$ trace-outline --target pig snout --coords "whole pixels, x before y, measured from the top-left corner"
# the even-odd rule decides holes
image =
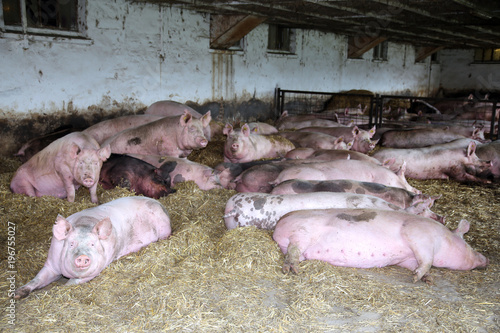
[[[75,264],[76,268],[84,269],[90,266],[91,261],[90,258],[86,255],[79,255],[75,260]]]
[[[239,144],[237,143],[233,143],[231,146],[231,150],[235,152],[238,151],[239,147]]]
[[[482,255],[483,254],[477,253],[477,256],[476,254],[478,264],[477,264],[476,268],[482,269],[486,268],[489,264],[489,259]]]
[[[93,177],[89,176],[85,176],[83,179],[83,183],[82,184],[86,187],[92,187],[95,183],[95,181]]]
[[[198,145],[201,147],[206,147],[208,144],[208,140],[204,137],[198,137],[196,141],[197,141]]]

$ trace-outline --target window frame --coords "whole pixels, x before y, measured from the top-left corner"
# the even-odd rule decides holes
[[[377,61],[388,61],[388,48],[389,44],[387,40],[386,40],[382,42],[373,47],[372,60]]]
[[[268,24],[268,31],[267,52],[274,54],[281,54],[294,55],[296,52],[296,29],[276,24]],[[279,40],[284,36],[283,33],[285,30],[287,31],[285,47],[280,47],[276,41]],[[275,46],[271,45],[272,36],[273,37]],[[274,37],[272,35],[274,28]]]
[[[496,48],[491,47],[493,48],[477,48],[475,49],[474,58],[474,63],[483,64],[496,64],[500,63],[500,47],[494,47]],[[485,54],[489,51],[490,55],[485,57]],[[494,58],[498,57],[498,59]],[[496,57],[495,55],[496,52]],[[489,59],[484,59],[487,58]]]
[[[39,28],[39,27],[28,27],[26,8],[26,0],[16,0],[20,3],[21,19],[21,25],[5,25],[3,9],[3,0],[0,0],[0,37],[6,33],[40,36],[42,36],[76,38],[87,38],[86,17],[86,0],[75,0],[77,3],[76,16],[77,14],[76,30],[69,30],[46,27]]]

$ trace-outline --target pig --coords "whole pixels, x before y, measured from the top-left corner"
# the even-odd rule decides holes
[[[298,274],[299,262],[305,260],[321,260],[336,266],[364,268],[382,267],[395,265],[414,271],[414,283],[421,280],[432,283],[429,273],[431,266],[440,267],[456,270],[467,270],[486,267],[489,263],[488,259],[474,250],[464,241],[463,236],[469,229],[469,221],[461,220],[456,230],[452,231],[445,226],[431,219],[400,211],[373,209],[344,209],[300,210],[291,212],[283,216],[276,225],[273,236],[285,256],[283,268],[284,273],[292,272]]]
[[[339,149],[348,150],[352,147],[352,143],[346,143],[343,137],[334,137],[323,133],[311,132],[304,132],[292,131],[288,132],[284,131],[277,134],[289,140],[297,147],[317,149]]]
[[[262,122],[249,122],[248,125],[252,133],[264,135],[276,134],[279,131],[275,127],[269,124]]]
[[[441,128],[420,128],[396,130],[390,130],[383,133],[380,140],[380,146],[392,148],[418,148],[450,142],[459,139],[465,138],[466,137],[453,131],[450,131],[448,127]]]
[[[136,154],[130,155],[151,164],[157,168],[157,172],[162,176],[170,179],[170,186],[174,187],[178,184],[187,181],[194,181],[198,186],[202,190],[219,189],[223,188],[218,176],[219,172],[208,166],[195,162],[189,160],[185,158],[181,158],[165,156],[160,156]]]
[[[311,193],[276,195],[264,193],[239,193],[230,198],[226,205],[224,218],[227,229],[233,229],[238,227],[253,226],[263,229],[273,229],[280,217],[291,211],[306,209],[347,208],[377,208],[385,210],[403,210],[403,209],[384,200],[374,196],[361,194],[334,192],[312,192]],[[418,214],[426,214],[427,206],[422,205],[414,208],[415,213],[419,208]]]
[[[269,164],[269,163],[281,160],[282,159],[267,159],[269,160],[250,161],[252,162],[239,163],[223,162],[218,164],[214,167],[214,171],[219,174],[219,180],[222,186],[227,189],[230,189],[232,185],[231,183],[242,173],[246,170],[256,165]]]
[[[25,143],[18,151],[14,156],[18,157],[22,164],[23,163],[27,162],[30,158],[56,140],[68,134],[79,130],[71,127],[61,127],[50,133],[39,137],[34,138]]]
[[[478,145],[476,149],[476,153],[479,158],[483,160],[487,160],[491,161],[491,167],[489,170],[485,171],[479,173],[479,176],[483,178],[492,178],[496,180],[500,180],[500,139],[492,142]]]
[[[377,130],[375,126],[368,131],[358,128],[358,126],[353,127],[308,127],[299,129],[298,131],[303,132],[317,132],[329,135],[335,137],[343,137],[346,142],[352,142],[351,150],[357,151],[363,153],[367,153],[374,149],[378,141],[371,140]]]
[[[83,130],[83,132],[91,136],[100,144],[104,143],[107,139],[113,136],[122,131],[139,126],[164,118],[163,116],[153,115],[148,115],[140,114],[138,115],[130,115],[118,117],[101,121]]]
[[[228,188],[233,189],[239,192],[252,192],[269,193],[272,189],[272,184],[281,172],[287,168],[293,166],[311,163],[315,161],[301,160],[283,160],[280,161],[253,166],[244,171],[232,181]]]
[[[248,124],[244,124],[241,129],[234,129],[229,123],[224,129],[224,133],[227,137],[224,147],[224,162],[241,163],[262,159],[283,157],[288,152],[296,147],[288,140],[279,136],[271,135],[266,136],[257,134],[252,134]]]
[[[176,192],[171,187],[171,179],[169,173],[161,174],[159,169],[152,165],[142,160],[130,156],[117,154],[111,154],[107,161],[103,163],[100,174],[100,178],[99,182],[104,189],[111,189],[117,186],[129,189],[137,194],[141,194],[156,199]]]
[[[182,103],[170,100],[162,100],[152,103],[144,112],[144,114],[149,115],[155,115],[163,117],[170,117],[183,115],[186,109],[193,117],[199,119],[203,116],[201,114],[192,108]]]
[[[449,131],[463,136],[467,138],[471,138],[478,141],[485,142],[486,140],[484,135],[485,131],[485,129],[483,125],[475,125],[475,124],[471,126],[464,126],[458,125],[448,126],[446,127]]]
[[[159,101],[152,104],[143,112],[147,115],[154,115],[158,116],[167,117],[178,116],[183,115],[186,110],[196,119],[200,119],[204,116],[192,108],[184,104],[177,102],[169,100],[162,100],[164,101]],[[209,126],[203,128],[204,133],[206,137],[209,141],[213,138],[218,135],[222,135],[223,126],[217,122],[212,120],[209,122]]]
[[[45,195],[53,196],[61,199],[66,198],[70,202],[74,202],[76,189],[82,185],[89,188],[92,203],[99,203],[96,192],[102,163],[110,156],[111,150],[109,145],[102,148],[91,136],[81,132],[73,132],[53,142],[35,155],[29,160],[18,168],[11,181],[10,188],[12,192],[39,197]]]
[[[457,145],[456,141],[461,141],[464,139],[451,142],[447,144],[435,145],[427,147],[407,149],[399,148],[387,148],[379,150],[372,156],[382,162],[392,159],[397,163],[404,161],[407,163],[406,176],[416,179],[452,179],[462,182],[477,182],[486,183],[488,180],[478,177],[479,174],[491,169],[491,162],[480,160],[475,152],[477,145],[475,141],[471,141],[466,148],[460,147],[454,147]]]
[[[120,198],[107,203],[80,211],[66,218],[60,215],[57,216],[53,229],[53,235],[46,262],[35,278],[15,291],[15,298],[23,298],[27,296],[34,290],[42,288],[57,280],[62,276],[69,278],[66,285],[71,285],[85,283],[99,275],[111,262],[127,254],[139,251],[143,247],[151,243],[168,238],[171,234],[170,217],[165,207],[155,199],[144,197],[135,196]]]
[[[187,110],[182,116],[165,117],[149,123],[122,131],[107,139],[104,144],[110,144],[112,153],[123,154],[137,154],[154,155],[178,157],[186,157],[195,149],[206,148],[208,141],[204,134],[203,129],[208,126],[211,119],[210,112],[207,112],[201,119],[195,119]]]
[[[315,162],[302,165],[291,166],[281,171],[274,181],[270,182],[273,186],[290,179],[317,180],[350,179],[359,181],[376,182],[384,185],[402,188],[415,193],[422,193],[408,183],[405,176],[406,163],[402,163],[398,171],[394,172],[383,166],[376,165],[370,162],[354,160],[334,160],[325,162]]]
[[[335,120],[330,119],[326,119],[324,115],[311,114],[291,115],[285,110],[281,115],[278,120],[275,121],[275,126],[279,131],[297,129],[305,127],[316,126],[330,127],[345,126],[337,121],[337,117]]]
[[[298,158],[311,160],[318,161],[328,161],[338,159],[344,159],[361,160],[373,163],[377,165],[382,165],[382,163],[376,159],[363,153],[358,152],[350,150],[334,150],[324,149],[316,150],[309,148],[297,148],[285,154],[285,158]]]
[[[438,197],[432,197],[427,195],[414,193],[402,188],[384,185],[379,183],[371,182],[357,181],[350,179],[344,179],[326,180],[322,181],[314,180],[291,179],[283,182],[275,186],[270,193],[273,194],[291,194],[317,192],[338,192],[364,194],[375,196],[402,208],[407,208],[423,200],[429,200],[430,207]]]

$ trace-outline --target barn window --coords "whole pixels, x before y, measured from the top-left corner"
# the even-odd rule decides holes
[[[7,32],[12,32],[47,35],[79,36],[83,29],[84,20],[82,20],[82,15],[85,11],[85,1],[81,0],[2,0],[2,7],[1,9],[0,22],[3,15],[3,29]]]
[[[289,53],[295,53],[295,29],[289,28],[283,26],[277,25],[269,25],[268,44],[268,52]]]
[[[484,49],[476,49],[475,54],[475,58],[473,59],[477,62],[500,62],[500,48],[488,48]]]
[[[387,61],[388,47],[388,42],[386,41],[383,42],[378,44],[373,48],[373,60]]]

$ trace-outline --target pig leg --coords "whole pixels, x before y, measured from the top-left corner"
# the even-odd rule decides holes
[[[405,263],[401,263],[400,266],[413,270],[414,274],[413,283],[421,280],[430,284],[432,283],[432,279],[428,274],[432,266],[434,254],[434,240],[426,234],[426,231],[419,228],[418,224],[414,224],[414,227],[408,227],[403,232],[403,236],[414,256],[415,257]]]
[[[16,290],[14,298],[18,299],[26,297],[34,290],[42,288],[57,280],[61,277],[61,274],[57,273],[48,266],[44,266],[36,276],[35,278],[25,285],[21,287]]]
[[[33,197],[37,196],[37,191],[29,181],[26,180],[19,184],[17,184],[17,190],[16,192],[24,194],[28,196]]]
[[[90,276],[92,277],[82,278],[84,279],[73,278],[68,280],[65,285],[67,286],[72,285],[81,284],[89,281],[93,279],[96,276]]]
[[[91,197],[91,202],[96,204],[98,203],[97,192],[96,194],[98,182],[96,181],[94,185],[91,187],[89,189]]]
[[[60,178],[63,183],[66,193],[66,195],[68,202],[74,202],[76,189],[75,190],[74,181],[74,177],[69,167],[65,165],[61,165],[57,171],[57,172]]]
[[[301,252],[301,251],[298,246],[291,243],[290,243],[287,248],[287,252],[285,255],[285,259],[284,264],[282,270],[284,274],[290,273],[290,269],[294,274],[298,274],[298,268],[300,260]]]

